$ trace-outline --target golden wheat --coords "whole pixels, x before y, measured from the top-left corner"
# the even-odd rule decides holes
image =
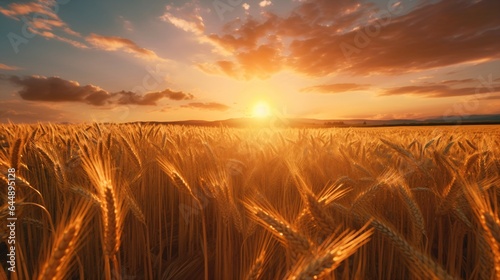
[[[17,271],[15,275],[0,267],[0,278],[15,279],[232,279],[448,279],[490,279],[500,276],[500,191],[499,127],[339,128],[324,129],[191,127],[142,124],[0,125],[0,227],[5,228],[9,210],[8,198],[9,168],[18,169],[15,175],[17,228],[16,235]],[[8,236],[2,231],[2,241],[8,241]]]

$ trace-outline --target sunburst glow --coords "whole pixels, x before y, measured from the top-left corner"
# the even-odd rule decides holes
[[[252,117],[253,116],[255,118],[265,118],[270,116],[271,115],[271,111],[270,107],[266,102],[262,101],[254,105]]]

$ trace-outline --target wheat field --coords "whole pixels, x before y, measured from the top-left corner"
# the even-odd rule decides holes
[[[500,223],[499,216],[500,160],[500,130],[499,126],[392,128],[330,128],[326,129],[190,127],[147,124],[15,125],[0,125],[0,225],[2,229],[0,279],[341,279],[500,279]],[[15,167],[16,244],[16,273],[7,271],[8,235],[6,228],[8,213],[7,193],[8,171]]]

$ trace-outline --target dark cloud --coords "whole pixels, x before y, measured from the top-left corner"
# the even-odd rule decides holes
[[[110,93],[94,85],[86,85],[82,86],[78,82],[65,80],[58,77],[49,77],[35,76],[23,77],[11,76],[10,81],[14,84],[22,87],[18,93],[22,99],[32,101],[67,102],[79,102],[97,106],[120,104],[125,105],[156,105],[156,102],[164,98],[172,100],[190,100],[194,98],[193,94],[173,91],[169,89],[157,92],[152,92],[141,95],[130,91],[123,91]]]
[[[223,34],[211,34],[207,37],[215,44],[234,54],[234,60],[215,61],[209,66],[205,64],[199,68],[209,73],[218,73],[241,79],[249,79],[254,77],[265,78],[284,69],[291,69],[297,72],[312,76],[323,76],[340,72],[362,75],[373,73],[397,74],[434,68],[469,62],[485,62],[500,59],[500,0],[480,0],[476,1],[462,0],[423,1],[411,10],[404,7],[404,1],[379,11],[371,4],[345,0],[334,1],[328,0],[304,0],[289,14],[283,17],[267,13],[260,19],[249,17],[243,20],[239,19],[228,23]]]
[[[104,102],[111,97],[109,93],[95,86],[90,85],[82,86],[77,82],[65,80],[58,77],[49,77],[33,76],[21,78],[13,75],[10,80],[15,84],[23,88],[18,93],[24,100],[37,101],[44,101],[61,102],[65,101],[72,102],[82,102],[98,106],[106,104]]]
[[[192,102],[187,104],[182,106],[182,107],[187,108],[193,108],[209,110],[224,111],[225,111],[229,109],[229,106],[220,103],[212,102],[206,103],[196,102]]]
[[[127,104],[148,105],[156,105],[156,102],[161,99],[166,98],[172,100],[190,100],[194,98],[193,94],[188,94],[181,92],[175,92],[168,89],[163,91],[147,93],[143,95],[137,95],[136,93],[123,91],[114,94],[119,96],[119,99],[116,101],[120,104]]]
[[[335,84],[329,84],[319,85],[303,88],[299,91],[304,92],[310,92],[331,93],[339,93],[353,91],[366,90],[370,88],[370,85],[365,84],[347,83],[337,83]]]

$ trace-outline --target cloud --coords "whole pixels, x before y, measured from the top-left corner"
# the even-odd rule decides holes
[[[238,79],[243,79],[247,80],[256,77],[263,79],[269,78],[274,73],[278,72],[283,69],[284,59],[280,54],[278,49],[271,45],[262,45],[257,48],[251,50],[239,52],[234,54],[236,61],[224,60],[217,61],[211,65],[207,63],[197,65],[199,69],[209,74],[223,74]]]
[[[71,45],[77,48],[86,49],[89,47],[83,43],[77,41],[63,36],[56,35],[54,32],[42,29],[39,29],[30,27],[29,30],[34,34],[39,35],[47,39],[54,39]]]
[[[118,51],[120,50],[134,55],[137,57],[150,60],[155,59],[160,59],[154,51],[144,48],[140,47],[134,42],[128,39],[120,37],[114,36],[104,36],[92,33],[86,37],[87,42],[91,43],[95,47],[103,50],[110,51]]]
[[[168,99],[177,101],[182,100],[192,100],[194,96],[188,93],[174,91],[167,89],[157,92],[152,92],[141,95],[130,91],[122,91],[110,93],[94,85],[86,85],[82,86],[78,82],[65,80],[58,77],[52,77],[32,76],[21,78],[13,75],[9,80],[14,84],[21,87],[18,93],[21,98],[25,100],[32,101],[59,102],[76,102],[83,103],[95,106],[114,105],[156,105],[159,100],[164,99]]]
[[[319,85],[303,88],[299,90],[302,92],[310,92],[331,93],[339,93],[353,91],[357,91],[366,90],[370,88],[370,85],[365,84],[347,83],[338,83],[334,84],[329,84]]]
[[[72,45],[79,48],[86,48],[86,45],[75,40],[65,37],[68,35],[75,37],[82,37],[79,33],[70,28],[67,23],[60,18],[57,13],[62,6],[63,5],[54,0],[40,0],[24,3],[14,3],[10,4],[6,7],[0,7],[0,13],[15,20],[20,21],[27,25],[27,30],[32,33],[48,39],[55,39]],[[58,35],[55,33],[65,33],[66,35]]]
[[[196,102],[192,102],[185,105],[180,106],[186,108],[192,108],[208,110],[221,111],[225,111],[229,109],[229,106],[220,103],[212,102],[206,103]]]
[[[51,9],[51,5],[47,5],[51,2],[38,1],[33,2],[25,3],[15,3],[9,4],[7,8],[0,7],[0,13],[4,15],[12,18],[18,20],[18,17],[28,15],[34,13],[51,17],[53,18],[56,17],[55,13]]]
[[[500,85],[492,85],[487,90],[480,85],[465,87],[453,87],[449,85],[449,81],[445,81],[440,83],[428,83],[420,85],[396,87],[392,88],[384,89],[380,95],[382,96],[401,95],[407,95],[405,94],[436,98],[442,97],[465,96],[478,94],[483,95],[489,94],[500,91]]]
[[[494,95],[490,96],[487,96],[479,98],[481,100],[500,100],[500,95]]]
[[[109,93],[95,86],[90,85],[80,86],[78,82],[65,80],[57,77],[49,77],[33,76],[22,78],[13,75],[10,80],[13,84],[23,87],[18,93],[22,99],[31,101],[72,102],[81,102],[98,106],[103,105],[110,97]]]
[[[376,120],[404,120],[419,119],[423,118],[423,115],[419,113],[380,113],[382,114],[377,114],[370,117],[369,119]]]
[[[0,63],[0,70],[4,70],[11,71],[19,70],[20,69],[19,67],[11,66],[4,64]]]
[[[175,7],[171,5],[166,5],[166,12],[159,18],[162,20],[168,22],[172,24],[176,27],[181,29],[187,32],[191,32],[200,35],[204,33],[205,27],[203,19],[200,14],[201,10],[200,6],[196,3],[192,2],[189,2],[179,7]]]
[[[264,0],[260,2],[259,5],[260,7],[264,7],[269,6],[273,3],[269,0]]]
[[[177,28],[190,33],[195,36],[196,41],[201,44],[209,44],[213,49],[211,52],[227,56],[231,54],[212,41],[205,33],[205,24],[201,13],[209,13],[211,9],[202,8],[198,1],[194,1],[192,2],[187,2],[180,6],[167,5],[166,10],[159,20],[170,23]]]
[[[500,59],[500,18],[496,11],[500,10],[500,0],[458,0],[424,1],[410,9],[403,3],[379,10],[374,4],[353,1],[303,0],[289,14],[282,16],[266,13],[259,19],[249,16],[244,19],[232,21],[226,25],[224,33],[207,35],[209,39],[214,43],[234,54],[234,59],[223,59],[212,62],[212,68],[205,65],[205,69],[219,69],[218,73],[237,78],[249,79],[254,77],[266,78],[280,71],[287,69],[310,76],[319,77],[340,73],[360,75],[379,74],[399,74],[465,63],[482,63]],[[278,67],[259,67],[259,64],[268,62],[271,56],[273,65]],[[261,49],[272,50],[262,54]],[[250,55],[254,61],[245,60]],[[227,70],[230,61],[232,71]]]
[[[399,95],[409,94],[414,95],[418,95],[428,97],[442,97],[459,96],[470,95],[474,94],[474,87],[460,88],[452,88],[446,85],[419,85],[417,86],[407,86],[390,88],[383,91],[382,96]]]
[[[170,112],[175,109],[174,108],[170,106],[165,106],[159,109],[148,111],[151,113],[163,113]]]
[[[164,98],[177,101],[182,100],[190,100],[194,98],[193,94],[188,94],[181,92],[177,92],[169,90],[171,89],[167,89],[159,92],[153,92],[147,93],[143,95],[139,95],[133,92],[123,91],[112,94],[120,97],[116,100],[118,104],[126,105],[130,104],[143,105],[156,105],[156,102]]]
[[[126,19],[122,16],[119,16],[118,18],[122,25],[124,29],[130,32],[132,32],[134,29],[132,22]]]
[[[448,85],[456,85],[465,84],[478,83],[478,81],[477,79],[467,78],[469,79],[465,79],[455,80],[457,79],[451,80],[445,80],[440,82],[441,84]]]

